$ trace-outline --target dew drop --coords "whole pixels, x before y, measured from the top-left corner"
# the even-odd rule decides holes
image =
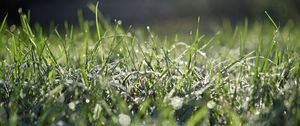
[[[211,100],[207,103],[207,107],[210,109],[213,109],[216,105],[216,103],[212,100]]]
[[[91,101],[88,99],[86,99],[85,102],[88,103]]]
[[[68,105],[69,108],[74,111],[76,107],[76,106],[74,102],[70,102]]]
[[[22,8],[18,8],[18,12],[20,15],[23,11],[22,10]]]
[[[121,19],[120,21],[119,19],[117,22],[118,25],[121,25],[122,23]]]
[[[129,126],[131,122],[131,118],[127,115],[122,113],[120,115],[119,113],[118,120],[121,126]]]
[[[172,107],[176,110],[181,109],[183,105],[184,98],[181,98],[177,96],[176,96],[172,98],[171,99],[171,103]]]

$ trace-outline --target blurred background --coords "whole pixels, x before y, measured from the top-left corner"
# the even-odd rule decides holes
[[[124,25],[144,26],[148,25],[156,27],[159,29],[163,30],[162,27],[168,27],[173,28],[177,26],[179,30],[184,28],[188,29],[197,24],[197,17],[201,16],[201,24],[204,28],[209,26],[205,25],[212,22],[219,22],[225,19],[235,22],[244,21],[246,17],[249,21],[265,19],[266,17],[264,11],[268,11],[275,21],[283,24],[288,20],[292,20],[296,21],[299,19],[300,5],[300,0],[100,0],[100,6],[99,8],[101,12],[105,17],[113,22],[115,19],[122,20]],[[61,24],[65,21],[68,21],[69,23],[76,24],[78,18],[77,13],[80,8],[83,11],[84,17],[89,20],[94,20],[94,14],[88,9],[87,5],[90,3],[96,3],[96,0],[0,0],[0,18],[3,19],[6,14],[8,14],[9,24],[18,24],[19,16],[18,11],[21,7],[23,12],[31,11],[31,23],[34,23],[38,22],[45,27],[49,26],[50,22],[57,24]]]

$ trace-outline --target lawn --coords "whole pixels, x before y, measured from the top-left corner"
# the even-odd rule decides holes
[[[192,29],[191,35],[186,36],[162,37],[151,30],[151,26],[146,27],[142,30],[135,30],[134,26],[124,29],[119,21],[113,23],[97,18],[93,24],[79,16],[79,27],[64,23],[64,29],[52,27],[46,30],[38,25],[29,26],[29,15],[21,14],[21,26],[8,26],[5,20],[0,22],[0,125],[118,125],[186,125],[190,126],[197,125],[300,125],[300,67],[300,61],[299,57],[300,49],[300,27],[292,20],[280,26],[266,13],[265,21],[248,23],[248,20],[234,25],[225,22],[219,27],[217,32],[210,34],[201,33],[201,28]],[[96,18],[102,16],[95,11]]]

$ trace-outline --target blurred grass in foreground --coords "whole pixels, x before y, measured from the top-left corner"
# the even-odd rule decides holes
[[[147,27],[145,32],[132,29],[124,30],[120,24],[112,25],[108,22],[95,20],[97,25],[93,25],[79,17],[80,27],[76,28],[66,23],[64,31],[59,31],[54,28],[47,33],[39,26],[32,27],[28,25],[29,20],[26,15],[21,15],[22,27],[10,27],[6,25],[5,21],[1,22],[0,37],[0,125],[138,125],[274,125],[298,125],[300,120],[299,89],[300,74],[299,43],[300,33],[299,26],[292,22],[275,29],[271,22],[265,23],[256,23],[249,25],[247,21],[236,26],[232,26],[226,21],[219,27],[217,32],[211,35],[200,34],[199,29],[195,29],[186,40],[181,40],[181,35],[175,35],[171,38],[161,38],[151,31],[151,27]],[[100,16],[96,11],[96,16]]]

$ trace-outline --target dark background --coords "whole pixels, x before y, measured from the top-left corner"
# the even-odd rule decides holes
[[[196,17],[200,16],[205,19],[219,20],[225,18],[235,21],[245,20],[246,16],[249,20],[258,20],[265,16],[264,11],[268,11],[273,16],[276,21],[283,23],[289,19],[296,20],[299,18],[300,6],[300,0],[100,0],[100,6],[99,8],[106,17],[111,20],[118,19],[122,20],[126,24],[148,24],[152,22],[157,22],[165,20],[192,19],[196,19]],[[9,16],[9,24],[18,24],[19,18],[18,9],[22,7],[23,13],[31,9],[31,22],[33,23],[38,22],[43,25],[47,26],[51,22],[59,24],[67,21],[73,24],[77,24],[77,13],[78,9],[82,9],[86,19],[94,20],[94,16],[87,7],[87,3],[95,3],[97,0],[0,0],[0,17],[2,20],[7,13]]]

